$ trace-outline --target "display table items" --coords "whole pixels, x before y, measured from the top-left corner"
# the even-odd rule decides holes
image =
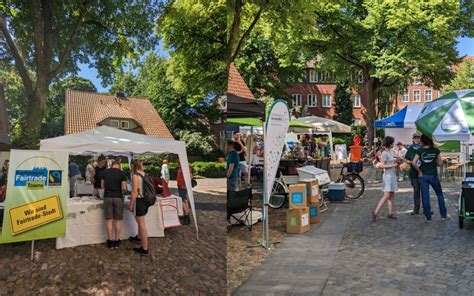
[[[105,223],[103,207],[103,200],[99,200],[94,197],[85,196],[81,198],[73,198],[68,200],[67,208],[66,236],[57,238],[56,241],[56,249],[85,245],[102,243],[106,242],[107,237]],[[173,195],[167,198],[158,198],[156,204],[150,207],[145,219],[149,237],[164,237],[164,229],[171,226],[174,227],[180,226],[179,220],[176,215],[182,215],[182,201],[180,197]],[[128,210],[130,200],[126,199],[124,203],[124,211],[121,235],[122,240],[128,239],[128,237],[137,235],[137,225],[133,213]],[[174,206],[176,218],[169,214],[170,203]],[[176,224],[176,219],[178,219],[178,224]]]

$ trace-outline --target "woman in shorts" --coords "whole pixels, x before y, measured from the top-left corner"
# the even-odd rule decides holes
[[[383,196],[379,201],[376,207],[372,212],[372,219],[375,223],[378,214],[382,207],[387,201],[388,207],[388,219],[398,219],[393,213],[394,194],[397,190],[397,178],[396,169],[398,166],[395,155],[392,149],[394,145],[394,138],[389,136],[385,137],[382,145],[384,149],[382,152],[380,159],[380,163],[377,167],[384,169],[382,186]]]
[[[134,160],[132,163],[132,170],[133,174],[132,179],[132,184],[131,199],[129,209],[132,213],[135,209],[135,218],[138,225],[138,235],[135,237],[130,237],[130,241],[138,243],[141,243],[141,247],[137,248],[133,248],[134,252],[144,255],[148,255],[149,251],[148,244],[148,235],[146,226],[145,221],[145,216],[148,211],[148,207],[142,197],[143,187],[143,178],[145,175],[143,164],[138,160]]]

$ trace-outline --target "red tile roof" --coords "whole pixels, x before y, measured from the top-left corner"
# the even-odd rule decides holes
[[[137,131],[143,131],[144,134],[160,138],[174,139],[172,135],[162,119],[154,107],[148,99],[144,98],[130,97],[118,98],[114,95],[79,91],[67,90],[65,102],[65,134],[70,134],[82,132],[99,126],[99,123],[108,118],[132,119],[139,124]]]
[[[255,99],[254,95],[252,93],[243,79],[233,63],[231,63],[229,71],[228,80],[227,93],[244,98],[251,99]]]

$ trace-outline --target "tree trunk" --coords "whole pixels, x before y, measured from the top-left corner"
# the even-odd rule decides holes
[[[367,141],[370,148],[374,143],[374,138],[375,132],[374,123],[376,115],[376,110],[374,86],[374,79],[370,77],[368,73],[366,75],[364,72],[363,91],[365,96],[367,100],[366,112],[366,116],[367,134]]]
[[[28,97],[28,100],[25,112],[23,126],[20,134],[21,143],[18,143],[25,148],[35,148],[38,146],[40,138],[40,132],[49,90],[42,88],[38,88],[33,95]]]
[[[235,44],[239,33],[241,18],[242,1],[240,0],[235,0],[235,5],[233,13],[233,19],[232,24],[230,29],[229,27],[229,39],[227,45],[227,58],[226,56],[227,64],[227,75],[229,72],[230,65],[233,61],[233,56]]]

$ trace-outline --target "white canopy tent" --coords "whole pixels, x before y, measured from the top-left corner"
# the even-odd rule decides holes
[[[180,141],[158,138],[126,131],[106,126],[102,126],[80,133],[67,135],[49,139],[41,140],[40,145],[40,150],[49,151],[67,151],[72,155],[92,155],[97,154],[126,156],[132,158],[137,155],[144,155],[168,153],[177,154],[182,167],[186,168],[189,166],[184,142]],[[199,239],[193,194],[191,182],[191,178],[189,170],[183,169],[183,174],[189,198],[195,226],[197,239]]]

